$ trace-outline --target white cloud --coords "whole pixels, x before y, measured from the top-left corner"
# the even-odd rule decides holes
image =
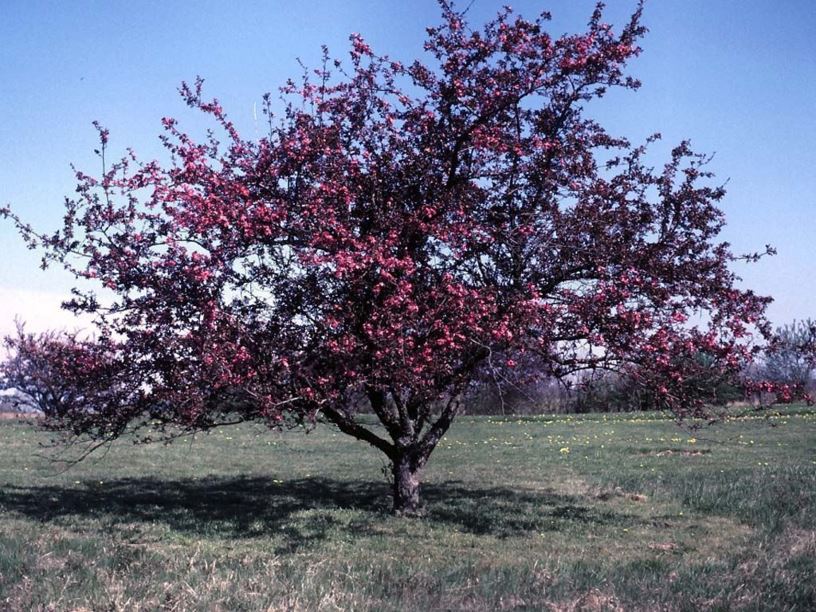
[[[39,332],[49,330],[90,330],[94,327],[89,316],[78,317],[60,307],[61,303],[70,295],[64,293],[0,287],[0,337],[15,332],[15,318],[25,323],[26,331]]]

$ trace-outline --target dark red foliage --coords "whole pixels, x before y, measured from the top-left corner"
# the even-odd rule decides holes
[[[38,334],[26,333],[22,325],[18,325],[17,336],[5,338],[6,348],[10,349],[8,358],[0,364],[0,382],[4,388],[17,389],[26,400],[27,408],[35,408],[43,414],[45,425],[78,434],[90,432],[98,439],[109,440],[121,434],[131,420],[139,416],[138,410],[140,393],[138,376],[129,376],[128,366],[118,353],[119,347],[104,341],[80,340],[76,334],[57,332]]]
[[[323,67],[283,88],[289,102],[281,118],[269,117],[269,135],[257,141],[242,138],[217,101],[202,98],[202,81],[180,88],[187,103],[211,116],[223,135],[196,142],[167,117],[163,139],[173,163],[140,163],[132,153],[94,177],[79,172],[77,196],[68,202],[63,230],[45,237],[18,223],[25,237],[82,278],[95,279],[117,298],[104,308],[93,294],[78,291],[69,308],[98,315],[105,350],[140,387],[121,408],[128,417],[143,411],[188,428],[210,427],[231,415],[278,425],[288,418],[313,420],[320,415],[385,452],[400,469],[416,474],[457,413],[460,395],[481,372],[536,363],[528,375],[563,376],[594,366],[632,373],[679,416],[703,414],[705,406],[694,381],[698,354],[707,355],[707,367],[736,372],[749,356],[755,333],[768,331],[763,312],[769,300],[737,287],[729,246],[717,240],[724,218],[716,203],[725,195],[686,142],[676,146],[664,167],[653,170],[644,160],[646,148],[610,134],[584,114],[586,105],[612,88],[636,89],[639,83],[624,72],[626,61],[640,53],[640,8],[619,32],[603,22],[599,5],[584,34],[552,38],[545,30],[547,15],[529,22],[505,10],[481,30],[471,29],[445,0],[441,26],[429,29],[426,50],[432,61],[405,65],[374,53],[358,34],[351,37],[350,65],[325,59]],[[72,411],[67,425],[91,433],[121,419],[116,410]],[[387,430],[386,438],[355,422],[353,406],[365,397]],[[103,160],[109,134],[100,128]]]

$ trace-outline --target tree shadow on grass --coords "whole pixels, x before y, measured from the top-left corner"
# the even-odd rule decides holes
[[[281,552],[290,551],[329,537],[331,531],[345,530],[354,535],[372,534],[389,512],[389,486],[385,482],[335,480],[316,477],[291,480],[284,482],[262,477],[220,477],[201,479],[167,480],[132,478],[109,481],[99,485],[89,482],[75,488],[55,486],[6,486],[0,490],[0,511],[19,514],[37,521],[75,525],[82,519],[98,520],[114,529],[119,525],[164,525],[176,532],[199,536],[238,538],[276,536],[283,542]],[[456,480],[424,485],[422,491],[429,510],[427,521],[466,532],[506,537],[522,535],[526,532],[538,532],[606,524],[628,525],[639,521],[638,517],[604,510],[588,498],[545,491],[533,491],[500,487],[472,487]],[[358,511],[357,515],[343,518],[342,509]]]

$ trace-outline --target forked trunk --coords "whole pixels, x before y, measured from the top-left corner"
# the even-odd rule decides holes
[[[419,516],[423,514],[423,509],[420,503],[420,475],[422,462],[409,453],[404,453],[394,460],[392,465],[393,481],[393,510],[395,514],[402,516]]]
[[[353,415],[343,410],[328,406],[323,409],[324,415],[343,432],[367,442],[384,453],[391,461],[393,508],[394,513],[401,516],[420,516],[424,514],[424,508],[420,501],[420,484],[421,472],[431,453],[448,429],[460,406],[459,395],[451,396],[434,420],[427,421],[432,406],[422,404],[417,401],[394,400],[390,404],[388,392],[368,387],[367,392],[373,410],[387,430],[392,442],[382,438],[356,421]],[[421,436],[417,434],[422,431],[424,426],[428,427]]]

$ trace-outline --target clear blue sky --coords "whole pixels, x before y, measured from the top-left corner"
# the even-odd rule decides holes
[[[316,66],[323,42],[337,55],[346,55],[348,33],[359,32],[379,51],[405,61],[420,55],[425,27],[439,20],[434,0],[363,0],[146,2],[1,0],[0,15],[0,203],[8,203],[39,228],[55,229],[61,218],[62,198],[75,187],[69,164],[96,171],[96,136],[90,122],[98,120],[110,129],[114,154],[131,145],[144,159],[162,155],[157,138],[161,116],[177,116],[184,126],[199,126],[198,118],[187,111],[175,92],[180,81],[205,77],[207,94],[218,97],[244,133],[250,136],[256,128],[252,111],[265,91],[273,91],[288,77],[300,74],[297,58]],[[687,137],[698,151],[717,153],[711,168],[729,184],[723,207],[729,222],[723,236],[739,252],[761,250],[767,242],[778,248],[778,256],[738,270],[749,287],[776,298],[768,313],[775,324],[816,316],[816,96],[816,2],[809,0],[650,0],[643,18],[650,31],[642,44],[645,53],[632,64],[632,72],[645,83],[639,92],[614,95],[595,113],[614,132],[638,140],[657,130],[664,134],[663,150]],[[21,312],[36,329],[67,321],[54,315],[54,306],[71,286],[71,278],[61,271],[40,272],[37,255],[26,250],[8,223],[0,226],[0,332],[8,330],[13,312]],[[514,2],[475,0],[468,15],[479,24],[506,2],[524,16],[550,9],[553,34],[580,30],[595,4],[588,0],[521,0]],[[621,25],[634,7],[634,0],[612,0],[606,20]]]

